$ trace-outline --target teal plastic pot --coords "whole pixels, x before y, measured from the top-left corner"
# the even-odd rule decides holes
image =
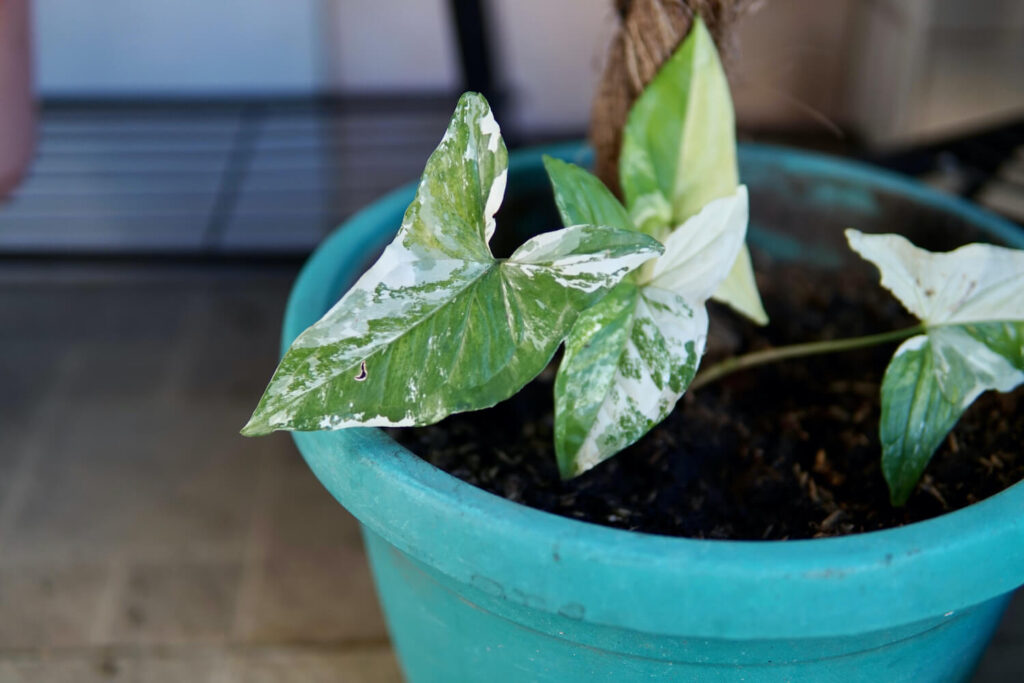
[[[410,681],[458,682],[716,680],[769,681],[952,681],[968,679],[1014,590],[1024,582],[1024,482],[959,512],[901,528],[840,538],[785,542],[734,542],[670,538],[611,529],[536,511],[467,485],[416,457],[377,429],[295,434],[296,443],[320,482],[361,522],[377,587],[402,668]],[[893,175],[855,163],[774,148],[746,147],[741,152],[742,177],[751,189],[751,243],[776,257],[838,266],[847,259],[839,228],[850,225],[866,231],[908,230],[921,245],[946,249],[979,237],[1024,247],[1024,240],[1014,226],[968,204]],[[326,311],[395,233],[415,189],[411,185],[392,193],[349,220],[318,249],[300,275],[289,302],[284,327],[285,345]],[[538,150],[513,154],[506,202],[497,231],[535,231],[557,228]],[[578,162],[588,160],[585,148],[575,144],[542,151]]]

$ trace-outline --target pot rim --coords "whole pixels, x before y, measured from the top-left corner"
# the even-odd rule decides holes
[[[533,509],[471,486],[420,459],[378,429],[357,428],[333,432],[301,432],[292,434],[301,452],[324,486],[361,522],[397,548],[450,577],[512,601],[596,624],[676,636],[732,639],[822,637],[868,632],[945,616],[1013,590],[1024,582],[1024,481],[962,510],[902,527],[833,538],[789,541],[736,541],[678,538],[614,529]],[[291,293],[284,321],[283,348],[328,308],[370,251],[392,239],[390,230],[382,237],[378,225],[402,215],[416,188],[413,182],[374,202],[329,236],[306,263]],[[857,162],[772,146],[741,145],[740,159],[770,161],[782,170],[856,181],[873,188],[897,193],[963,218],[1009,244],[1024,248],[1024,234],[1008,221],[955,197],[944,195],[904,177]],[[517,151],[511,155],[510,175],[541,170],[541,153],[584,162],[589,154],[579,142]]]

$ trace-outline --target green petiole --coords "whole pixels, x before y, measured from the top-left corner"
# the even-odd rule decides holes
[[[709,384],[737,371],[787,359],[852,350],[902,340],[927,331],[923,323],[914,326],[888,332],[851,338],[796,344],[762,350],[726,359],[698,373],[689,386],[690,391]]]

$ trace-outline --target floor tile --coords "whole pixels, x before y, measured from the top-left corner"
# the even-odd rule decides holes
[[[36,565],[12,567],[0,567],[0,651],[27,648],[81,647],[89,645],[93,626],[99,612],[101,596],[107,583],[108,569],[106,565],[69,564],[65,565]]]
[[[234,657],[229,670],[222,683],[401,683],[402,678],[393,655],[387,648],[348,652],[279,650],[255,652]]]
[[[207,653],[187,651],[181,654],[165,655],[158,650],[153,653],[124,659],[119,665],[124,669],[127,679],[132,683],[215,683],[214,675],[221,670],[220,660],[227,658],[220,652]]]
[[[144,341],[116,345],[100,342],[87,342],[75,345],[68,353],[74,355],[75,362],[63,394],[69,402],[89,401],[97,399],[110,400],[128,399],[132,397],[145,398],[161,391],[170,381],[169,373],[175,372],[174,356],[180,352],[172,338],[163,342]]]
[[[40,348],[31,344],[0,341],[0,511],[4,508],[5,496],[12,484],[12,479],[26,455],[26,449],[30,447],[32,423],[53,384],[59,363],[40,352]]]
[[[59,344],[0,340],[0,542],[13,523],[15,515],[30,493],[33,464],[39,459],[47,432],[51,429],[60,400],[59,395],[65,389],[70,371],[69,359],[58,350]]]
[[[184,342],[177,386],[184,396],[236,397],[243,405],[253,408],[266,387],[279,359],[279,335],[288,293],[295,276],[291,271],[259,283],[245,284],[228,283],[212,284],[196,303],[182,332]]]
[[[20,561],[61,558],[93,559],[124,558],[136,560],[159,558],[183,560],[199,558],[238,559],[242,555],[252,510],[251,495],[259,459],[268,447],[237,434],[252,406],[237,401],[180,399],[157,396],[127,397],[71,402],[57,418],[60,427],[50,434],[32,477],[32,488],[1,546],[5,558]]]
[[[112,283],[4,284],[0,289],[0,308],[8,319],[18,323],[0,326],[0,343],[12,343],[24,345],[64,343],[65,348],[82,343],[97,342],[108,343],[112,349],[142,341],[165,343],[178,333],[189,308],[188,282],[174,286],[163,283],[133,282],[129,280]],[[39,346],[41,361],[50,362],[52,355],[43,355],[56,350],[51,346]],[[59,270],[42,268],[43,273]]]
[[[0,683],[128,683],[128,674],[119,664],[100,653],[92,655],[69,657],[23,657],[12,660],[0,659]]]
[[[105,638],[112,643],[162,643],[167,644],[204,642],[225,643],[232,623],[241,573],[241,563],[183,564],[164,562],[159,564],[145,563],[133,566],[127,572],[124,584],[120,589],[112,627]]]
[[[254,642],[360,642],[386,638],[386,633],[356,522],[322,487],[296,453],[290,456],[283,453],[273,461],[272,478],[277,486],[267,505],[260,511],[261,523],[257,536],[258,548],[239,609],[237,639]]]
[[[35,656],[0,656],[0,683],[214,683],[213,675],[219,670],[221,654],[204,652],[183,654],[160,652],[123,655],[102,648],[86,653],[46,653]]]

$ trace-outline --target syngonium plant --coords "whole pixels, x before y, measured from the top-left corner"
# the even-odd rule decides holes
[[[555,450],[562,477],[578,476],[638,440],[670,413],[684,392],[740,369],[792,357],[903,340],[884,374],[881,391],[882,467],[894,504],[905,503],[935,450],[976,397],[987,390],[1009,391],[1024,382],[1024,251],[974,243],[946,254],[932,254],[895,235],[868,235],[848,229],[850,247],[881,270],[881,282],[921,323],[915,327],[862,337],[779,347],[728,359],[696,375],[708,332],[707,300],[720,299],[756,324],[767,324],[745,242],[749,196],[738,180],[732,102],[717,50],[700,20],[632,106],[624,132],[619,164],[623,203],[590,172],[558,159],[544,158],[564,227],[529,239],[507,259],[496,259],[488,248],[507,181],[508,152],[485,98],[472,92],[462,96],[441,143],[429,158],[415,196],[394,239],[379,259],[322,318],[298,337],[286,353],[243,433],[255,436],[277,430],[326,430],[360,426],[408,426],[432,424],[451,414],[489,407],[515,394],[547,366],[562,343],[565,349],[555,381]]]

